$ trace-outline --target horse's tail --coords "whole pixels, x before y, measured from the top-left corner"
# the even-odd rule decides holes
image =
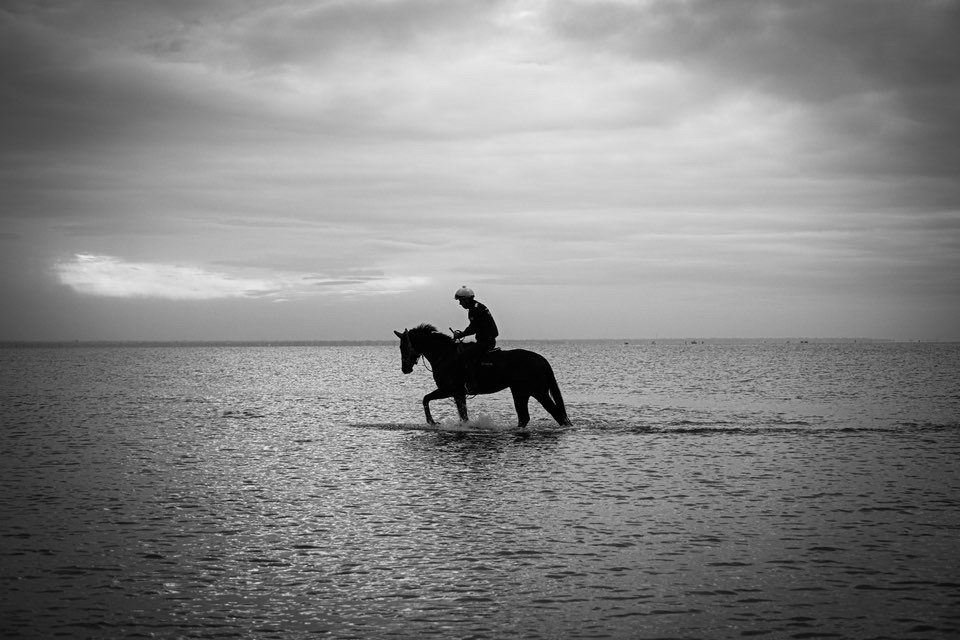
[[[562,425],[570,425],[571,423],[567,415],[562,395],[559,388],[555,375],[551,368],[550,370],[549,389],[550,396],[557,408],[556,420]]]

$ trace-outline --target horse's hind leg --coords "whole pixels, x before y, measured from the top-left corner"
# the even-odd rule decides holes
[[[561,425],[566,424],[566,417],[560,410],[557,404],[551,399],[547,390],[543,390],[533,396],[555,420]]]
[[[528,405],[530,394],[526,392],[511,388],[515,406],[518,417],[518,428],[525,428],[530,420]]]

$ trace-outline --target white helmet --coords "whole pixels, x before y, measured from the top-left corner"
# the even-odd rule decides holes
[[[459,289],[457,291],[455,295],[455,299],[458,300],[462,298],[474,298],[474,292],[469,288],[464,285]]]

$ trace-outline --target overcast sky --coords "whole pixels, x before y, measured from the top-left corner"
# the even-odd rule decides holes
[[[462,328],[467,322],[452,293],[465,283],[493,310],[504,338],[843,337],[960,339],[960,13],[960,0],[488,1],[419,0],[257,1],[4,0],[0,19],[0,339],[391,339],[393,331],[425,322]]]

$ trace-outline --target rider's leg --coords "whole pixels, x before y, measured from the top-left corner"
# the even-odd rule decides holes
[[[473,373],[476,361],[481,353],[477,343],[464,343],[463,348],[458,357],[465,386],[470,387],[475,387],[475,377]]]

